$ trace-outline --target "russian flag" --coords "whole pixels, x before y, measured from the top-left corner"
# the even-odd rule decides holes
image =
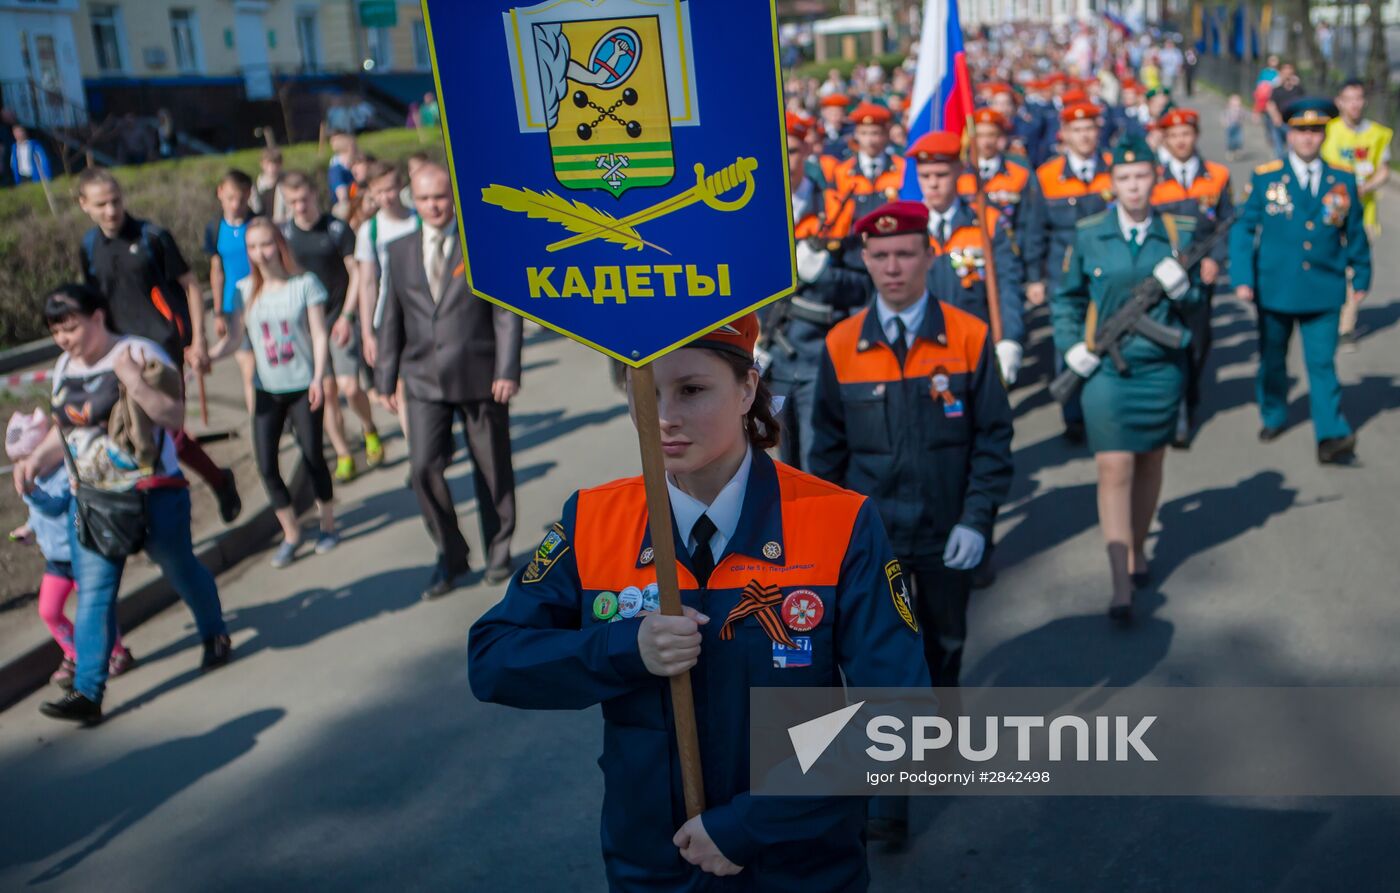
[[[917,69],[913,87],[908,130],[910,144],[929,132],[947,131],[963,135],[968,118],[974,112],[970,76],[966,62],[961,24],[956,0],[926,0]],[[922,197],[914,164],[908,164],[901,194],[902,199],[919,201]]]

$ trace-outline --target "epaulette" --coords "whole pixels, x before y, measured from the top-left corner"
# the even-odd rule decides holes
[[[1284,165],[1283,160],[1278,159],[1258,166],[1253,171],[1257,175],[1269,174],[1281,170]]]
[[[1080,230],[1087,229],[1100,224],[1107,220],[1110,215],[1110,211],[1106,210],[1088,216],[1076,222],[1076,228]]]

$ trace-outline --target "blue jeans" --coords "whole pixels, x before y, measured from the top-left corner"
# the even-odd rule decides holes
[[[191,501],[187,488],[150,490],[147,494],[147,536],[144,551],[160,568],[163,576],[184,600],[194,616],[199,635],[203,640],[226,633],[217,587],[212,574],[194,556],[191,535]],[[73,515],[70,511],[69,535],[78,596],[74,638],[77,660],[74,690],[100,704],[108,676],[108,662],[117,628],[116,603],[125,560],[113,561],[84,548],[78,541]]]

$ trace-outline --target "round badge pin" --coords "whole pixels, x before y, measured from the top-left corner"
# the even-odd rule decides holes
[[[600,592],[595,598],[592,605],[592,612],[595,619],[602,621],[609,621],[618,613],[619,605],[617,595],[611,592]]]
[[[660,611],[659,586],[655,583],[650,583],[642,591],[642,609],[648,611]]]
[[[618,594],[618,615],[625,619],[633,618],[643,609],[643,595],[641,590],[636,587],[627,587]]]
[[[780,544],[775,541],[770,541],[763,546],[763,555],[770,560],[776,560],[782,556],[782,549]]]
[[[933,388],[936,393],[943,393],[949,391],[951,383],[948,375],[944,374],[935,374],[932,378],[932,384]]]
[[[820,623],[824,614],[824,605],[821,599],[815,592],[805,589],[799,589],[788,594],[783,601],[781,613],[782,619],[789,628],[797,632],[808,632],[816,628]]]
[[[650,565],[654,560],[654,551],[652,547],[647,547],[642,552],[640,558],[640,562],[642,566]]]

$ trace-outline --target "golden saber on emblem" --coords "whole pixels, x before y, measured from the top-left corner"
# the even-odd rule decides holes
[[[633,227],[668,215],[698,202],[703,202],[712,209],[723,212],[739,211],[752,199],[755,187],[754,174],[758,166],[757,158],[738,158],[735,163],[710,176],[706,175],[704,165],[698,163],[694,166],[696,185],[688,190],[616,222],[616,228]],[[601,227],[595,231],[581,234],[548,245],[546,251],[554,252],[586,243],[606,235],[609,230]],[[742,186],[744,190],[739,197],[726,201],[720,197]]]

